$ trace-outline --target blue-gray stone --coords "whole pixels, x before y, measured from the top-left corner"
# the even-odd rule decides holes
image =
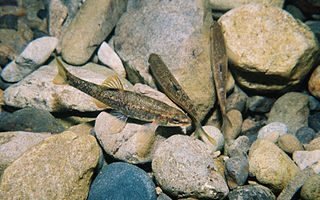
[[[308,121],[308,125],[317,132],[320,131],[320,112],[317,112],[317,113],[310,116],[309,115]]]
[[[253,112],[257,112],[264,113],[269,112],[271,110],[272,106],[276,99],[272,98],[270,98],[262,96],[253,96],[248,99],[248,109]]]
[[[272,193],[270,189],[261,185],[248,185],[244,186],[241,186],[229,193],[228,198],[229,196],[229,200],[275,200],[276,198],[274,194]]]
[[[109,165],[103,167],[102,169],[94,180],[89,191],[88,200],[129,200],[133,199],[146,200],[156,200],[157,198],[154,184],[148,174],[141,169],[133,165],[127,163],[121,162],[116,162]]]
[[[230,187],[232,183],[236,183],[236,185],[244,185],[248,177],[249,170],[249,166],[247,158],[243,155],[239,154],[239,155],[232,157],[225,162],[226,172],[227,177],[229,186]]]
[[[320,133],[318,132],[316,133],[312,128],[305,126],[306,127],[302,127],[296,131],[295,135],[299,141],[303,144],[307,144],[312,140],[315,138],[319,137],[320,135]]]

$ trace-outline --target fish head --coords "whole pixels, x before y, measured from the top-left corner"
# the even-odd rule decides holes
[[[171,112],[169,116],[165,116],[166,120],[166,125],[169,126],[187,126],[191,125],[191,119],[184,113],[179,110],[178,110]]]

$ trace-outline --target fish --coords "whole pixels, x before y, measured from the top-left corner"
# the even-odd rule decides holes
[[[232,125],[230,120],[227,115],[226,108],[227,103],[226,98],[226,84],[228,76],[228,60],[225,41],[222,31],[221,26],[217,21],[213,21],[210,27],[210,49],[209,53],[210,57],[210,63],[215,85],[215,89],[217,94],[218,101],[222,118],[222,129],[225,134],[226,127]]]
[[[172,74],[160,56],[154,53],[149,55],[148,63],[149,61],[149,68],[153,76],[163,92],[176,104],[184,110],[189,115],[193,122],[195,126],[195,132],[194,137],[199,138],[206,137],[213,146],[217,145],[216,141],[207,134],[203,129],[197,113],[196,108],[193,102],[186,93]]]
[[[156,126],[189,126],[191,123],[191,119],[182,111],[163,102],[136,92],[125,90],[119,78],[115,75],[108,77],[101,86],[95,83],[89,82],[77,77],[69,72],[63,65],[59,59],[55,56],[58,68],[58,73],[53,80],[53,83],[59,85],[69,85],[89,95],[100,102],[100,106],[96,101],[97,105],[101,107],[101,104],[115,110],[125,116],[131,118],[147,122],[150,122]]]

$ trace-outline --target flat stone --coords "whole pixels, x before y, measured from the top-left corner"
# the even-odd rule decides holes
[[[285,186],[289,183],[291,179],[295,177],[300,170],[288,156],[288,155],[273,143],[265,139],[259,139],[253,143],[249,151],[249,159],[248,157],[249,165],[249,175],[257,178],[260,183],[269,185],[271,189],[275,192],[279,192],[283,190]]]
[[[0,130],[3,131],[19,131],[38,132],[62,133],[65,129],[60,122],[59,122],[52,116],[50,112],[47,111],[42,109],[32,108],[23,108],[25,109],[18,110],[12,113],[13,114],[8,114],[1,119],[0,124]]]
[[[318,200],[320,197],[320,175],[318,174],[309,178],[304,185],[301,190],[300,196],[301,194],[302,199],[307,200]]]
[[[121,162],[116,162],[109,165],[103,167],[97,176],[91,184],[90,191],[88,196],[88,200],[105,199],[127,199],[152,200],[156,200],[157,198],[155,186],[150,177],[146,172],[139,168],[133,165]]]
[[[303,146],[297,138],[292,134],[285,134],[281,136],[280,135],[278,142],[278,144],[281,149],[287,153],[291,154],[296,151],[299,151],[304,150]]]
[[[273,122],[271,123],[270,123],[261,128],[258,133],[258,138],[265,138],[272,134],[272,133],[277,132],[281,135],[283,135],[287,133],[288,131],[286,124],[279,122]]]
[[[34,107],[46,110],[50,112],[65,111],[75,110],[83,112],[90,111],[97,111],[102,109],[97,107],[90,96],[70,86],[52,84],[52,81],[57,73],[56,63],[54,62],[49,65],[40,68],[18,83],[11,86],[4,91],[3,100],[7,105],[22,108],[31,105]],[[76,76],[83,79],[100,85],[107,77],[117,74],[113,71],[103,66],[92,63],[88,63],[83,67],[72,67],[65,64],[69,71]],[[120,77],[120,79],[126,89],[128,85],[132,85],[128,81]]]
[[[66,62],[76,65],[80,65],[86,63],[92,55],[96,49],[101,43],[111,32],[122,14],[125,11],[127,2],[126,0],[87,0],[81,7],[77,14],[66,31],[63,37],[62,42],[62,56]]]
[[[188,136],[178,135],[173,135],[163,142],[157,149],[153,160],[152,161],[152,168],[156,180],[162,189],[170,194],[179,198],[184,197],[205,198],[222,199],[227,195],[229,191],[225,181],[218,171],[211,154],[210,147],[199,140],[193,139]]]
[[[318,150],[320,150],[320,137],[318,137],[316,138],[311,141],[306,145],[305,146],[307,147],[305,147],[307,151]]]
[[[248,90],[258,93],[267,93],[282,92],[287,90],[302,83],[304,79],[309,73],[315,64],[319,54],[319,45],[316,38],[310,29],[304,24],[297,20],[289,13],[277,7],[269,7],[262,4],[248,4],[231,10],[222,16],[219,20],[222,26],[227,48],[229,59],[234,65],[231,69],[235,79],[239,85]]]
[[[266,6],[272,6],[282,8],[283,4],[284,4],[284,0],[273,0],[269,1],[261,0],[240,0],[236,1],[230,0],[209,0],[210,4],[211,7],[216,10],[229,10],[246,4],[261,3],[265,5]]]
[[[229,200],[248,200],[252,199],[259,200],[276,200],[276,198],[272,192],[271,190],[266,187],[261,185],[256,184],[254,185],[250,185],[240,186],[234,190],[230,192],[228,196]]]
[[[123,77],[126,77],[126,72],[121,60],[114,50],[105,42],[102,42],[98,51],[98,57],[101,62],[109,67],[119,74]]]
[[[296,92],[289,92],[278,98],[272,107],[272,108],[269,114],[267,123],[276,122],[281,122],[287,125],[289,133],[293,134],[300,128],[308,125],[309,109],[308,105],[309,103],[309,99],[310,99],[308,95]]]
[[[38,133],[19,131],[15,131],[17,132],[0,132],[0,179],[5,169],[14,161],[23,154],[26,150],[42,141],[45,138],[49,137],[52,134],[43,132],[44,133]]]
[[[292,156],[294,161],[295,161],[300,168],[302,170],[308,167],[312,168],[315,172],[315,173],[320,174],[320,150],[314,150],[312,151],[295,151]]]
[[[66,5],[60,0],[51,0],[49,4],[49,26],[48,24],[49,34],[52,36],[54,36],[60,40],[62,27],[63,23],[65,23],[66,19],[68,15],[68,9]]]
[[[26,76],[36,69],[47,60],[56,47],[58,43],[57,38],[53,37],[41,37],[29,43],[20,55],[18,56],[3,69],[1,73],[1,77],[6,81],[11,82],[17,82],[21,80]]]
[[[38,144],[29,149],[6,169],[2,177],[2,181],[0,187],[0,198],[5,199],[86,199],[88,194],[92,175],[99,159],[99,146],[94,137],[89,135],[85,136],[80,136],[75,133],[69,131],[46,138]]]
[[[204,19],[204,12],[205,8],[196,0],[188,1],[179,0],[175,1],[161,1],[145,3],[145,6],[132,10],[123,14],[116,27],[114,40],[115,44],[115,50],[124,62],[129,80],[133,82],[144,82],[153,87],[156,86],[149,71],[148,64],[148,58],[151,53],[155,53],[161,56],[162,59],[181,86],[196,105],[198,112],[199,118],[203,119],[212,108],[216,99],[209,59],[209,34],[208,36],[209,24],[208,19]]]

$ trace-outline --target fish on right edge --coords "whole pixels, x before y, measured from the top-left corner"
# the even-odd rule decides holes
[[[182,88],[170,71],[159,55],[152,53],[149,57],[148,61],[150,65],[149,64],[149,68],[153,76],[160,87],[164,92],[172,101],[183,109],[187,113],[188,113],[193,122],[195,126],[195,133],[194,135],[197,139],[200,135],[200,138],[206,137],[212,145],[216,146],[217,145],[216,141],[207,134],[203,129],[193,102]]]
[[[210,63],[214,79],[215,87],[217,95],[221,113],[223,121],[222,124],[223,133],[225,134],[225,130],[227,126],[231,126],[232,124],[229,119],[226,112],[226,107],[227,103],[226,98],[226,84],[228,76],[228,60],[224,38],[222,31],[221,26],[217,21],[214,21],[210,27],[210,49],[209,53],[210,55]]]

